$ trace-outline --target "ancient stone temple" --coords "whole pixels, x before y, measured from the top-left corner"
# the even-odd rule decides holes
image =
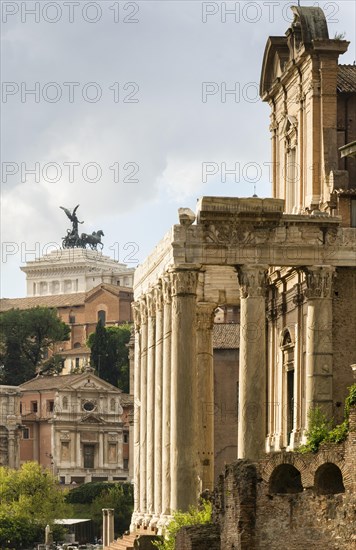
[[[338,149],[356,138],[356,67],[338,66],[338,57],[347,50],[348,42],[329,38],[325,16],[320,8],[293,7],[294,20],[285,37],[270,37],[267,43],[261,78],[261,96],[271,107],[273,198],[202,197],[198,202],[196,212],[180,208],[179,219],[136,272],[134,281],[135,343],[134,392],[135,396],[134,453],[135,503],[132,526],[149,525],[160,528],[166,524],[172,511],[197,503],[198,494],[211,486],[214,474],[214,426],[213,321],[216,308],[229,305],[240,309],[239,397],[237,458],[257,461],[269,453],[295,450],[305,439],[309,409],[318,406],[337,421],[342,420],[344,399],[353,380],[351,365],[356,363],[356,281],[355,158],[342,159]]]

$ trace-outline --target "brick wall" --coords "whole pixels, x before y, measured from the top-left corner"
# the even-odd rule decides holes
[[[333,341],[333,394],[334,416],[335,421],[339,423],[343,420],[343,403],[348,392],[347,388],[353,383],[353,377],[351,368],[351,364],[356,363],[356,348],[355,344],[356,324],[356,270],[352,268],[338,268],[334,280],[332,333]],[[342,406],[336,407],[337,403],[341,403]]]
[[[272,453],[256,463],[240,460],[227,466],[221,476],[215,494],[212,526],[199,526],[182,529],[176,538],[176,550],[282,550],[354,550],[356,543],[355,520],[356,498],[356,406],[350,413],[350,432],[346,443],[324,445],[317,454],[283,453]],[[332,467],[340,478],[341,486],[332,494],[323,494],[323,486],[319,475],[324,469]],[[297,472],[300,486],[294,493],[290,485],[287,492],[282,491],[288,487],[283,477],[284,486],[274,484],[277,472],[284,468]],[[329,473],[323,477],[329,483],[334,474]],[[218,541],[220,531],[220,544]]]
[[[184,527],[179,532],[176,539],[176,550],[220,550],[220,544],[219,529],[217,525],[211,524],[213,525],[201,525]]]

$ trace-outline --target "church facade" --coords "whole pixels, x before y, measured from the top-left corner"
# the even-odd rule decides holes
[[[217,308],[234,307],[240,311],[239,359],[236,363],[238,386],[238,423],[237,458],[258,461],[268,453],[295,451],[306,439],[310,410],[318,407],[337,422],[343,418],[343,403],[353,379],[352,365],[356,364],[356,227],[354,210],[356,197],[355,158],[340,155],[339,147],[352,156],[352,146],[344,147],[355,139],[356,67],[338,65],[338,58],[348,47],[347,41],[329,38],[326,20],[322,9],[293,7],[294,20],[285,37],[270,37],[267,43],[261,75],[261,97],[271,105],[273,198],[250,198],[204,197],[198,201],[196,214],[188,209],[179,209],[179,224],[173,226],[146,261],[136,270],[134,282],[135,344],[134,394],[135,398],[134,449],[135,507],[131,529],[144,525],[162,529],[173,511],[197,503],[198,494],[214,484],[214,416],[215,412],[213,344],[214,315]]]
[[[93,374],[93,369],[87,367],[83,373],[58,376],[39,376],[19,386],[21,393],[21,401],[22,437],[20,443],[20,464],[33,460],[52,471],[62,484],[79,484],[94,481],[130,481],[129,464],[129,449],[130,413],[133,398]]]

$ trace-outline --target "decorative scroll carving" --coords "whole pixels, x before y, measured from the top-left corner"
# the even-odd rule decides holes
[[[305,272],[307,288],[304,292],[306,298],[310,299],[317,298],[330,298],[332,289],[332,281],[335,269],[336,268],[329,267],[309,267],[305,269]]]
[[[240,292],[241,298],[254,297],[261,296],[265,296],[266,292],[266,266],[241,266],[237,268],[238,272],[238,277],[240,288]]]
[[[216,304],[206,303],[201,303],[201,302],[197,304],[197,330],[212,330],[214,323],[214,317],[216,306]]]
[[[177,295],[189,295],[196,294],[198,275],[198,271],[173,271],[172,274],[172,296]]]
[[[223,243],[232,244],[247,244],[254,245],[259,243],[257,242],[265,242],[268,238],[266,234],[262,237],[262,235],[258,236],[256,229],[254,228],[252,224],[241,223],[236,217],[228,221],[218,222],[211,224],[207,224],[205,228],[204,237],[205,242],[211,242],[219,244]]]

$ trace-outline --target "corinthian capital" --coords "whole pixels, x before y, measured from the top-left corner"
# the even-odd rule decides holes
[[[239,286],[240,284],[240,294],[241,298],[254,297],[265,296],[266,288],[266,273],[267,267],[259,265],[251,266],[244,266],[246,265],[237,267]]]
[[[133,315],[134,320],[135,330],[139,330],[141,325],[141,311],[140,302],[138,301],[132,303],[132,307]]]
[[[163,306],[163,296],[162,283],[160,280],[159,283],[155,286],[154,291],[154,297],[156,305],[156,311],[161,311]]]
[[[151,317],[155,317],[156,315],[156,308],[155,291],[153,288],[151,291],[147,293],[146,298],[147,302],[147,306],[148,316]]]
[[[171,276],[172,286],[172,296],[177,295],[195,295],[197,287],[198,273],[197,271],[190,271],[176,271],[172,272]]]
[[[139,300],[140,308],[140,312],[141,324],[147,324],[147,305],[146,298],[144,297]]]
[[[171,295],[172,291],[171,284],[171,278],[170,274],[165,274],[163,278],[162,279],[162,291],[163,295],[164,303],[169,304],[171,303]]]
[[[335,268],[331,266],[314,266],[305,268],[305,276],[307,288],[305,290],[305,294],[306,298],[310,299],[317,298],[330,298],[332,290],[332,282],[335,271]]]

